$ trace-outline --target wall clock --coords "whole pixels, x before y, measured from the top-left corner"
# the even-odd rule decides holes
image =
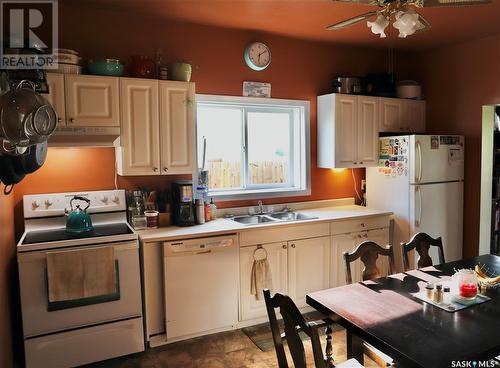
[[[268,46],[261,42],[255,42],[248,45],[244,53],[244,58],[247,65],[252,69],[256,71],[261,71],[265,69],[270,65],[271,61],[271,54],[270,50]]]

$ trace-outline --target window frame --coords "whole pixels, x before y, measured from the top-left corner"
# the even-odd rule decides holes
[[[217,199],[218,201],[231,200],[273,198],[295,196],[306,196],[311,194],[311,170],[310,157],[311,153],[310,130],[310,100],[299,100],[219,95],[196,94],[196,100],[195,117],[198,111],[197,104],[202,103],[227,106],[244,107],[242,119],[243,119],[242,129],[244,149],[242,153],[242,185],[247,187],[233,189],[209,190],[208,196]],[[290,125],[290,141],[287,184],[250,184],[248,180],[248,118],[248,112],[273,112],[286,111],[291,114]],[[300,169],[300,183],[296,183],[292,175],[298,176],[289,169],[298,164]],[[295,140],[300,139],[300,144],[305,146],[296,156]],[[197,152],[196,157],[198,163],[198,127],[196,118],[196,146]],[[193,178],[197,183],[198,169]],[[295,127],[297,117],[299,128]],[[299,113],[294,112],[293,109],[299,109]],[[294,160],[299,159],[299,164]],[[296,137],[298,131],[300,137]]]

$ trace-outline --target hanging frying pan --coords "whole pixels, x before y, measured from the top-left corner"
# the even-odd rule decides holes
[[[19,183],[25,176],[21,162],[16,157],[5,155],[0,155],[0,181],[5,185],[4,190],[4,194],[8,195],[12,191],[13,185]]]

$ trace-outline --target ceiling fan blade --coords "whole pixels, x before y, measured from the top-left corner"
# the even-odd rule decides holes
[[[416,31],[417,32],[422,32],[430,29],[431,28],[431,24],[430,23],[425,17],[418,13],[419,19],[419,26]]]
[[[372,12],[365,13],[349,19],[336,23],[327,27],[327,30],[335,30],[347,27],[356,24],[369,18],[377,14],[379,12],[375,11],[370,11]]]
[[[491,3],[491,0],[418,0],[414,2],[417,6],[426,7],[439,7],[466,6]]]
[[[351,3],[355,3],[361,5],[368,5],[377,6],[384,2],[384,0],[343,0],[331,0],[334,1],[347,2]]]

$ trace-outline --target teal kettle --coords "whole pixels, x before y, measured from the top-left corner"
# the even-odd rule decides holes
[[[79,196],[74,196],[70,201],[70,211],[65,212],[67,216],[66,223],[66,232],[71,233],[80,233],[87,232],[93,230],[93,227],[90,215],[86,211],[90,205],[90,200],[87,198]],[[78,203],[74,209],[73,205],[73,201],[82,201],[87,203],[86,207],[82,209]]]

